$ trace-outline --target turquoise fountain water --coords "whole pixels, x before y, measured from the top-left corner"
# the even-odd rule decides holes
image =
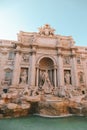
[[[15,118],[5,119],[0,119],[0,130],[87,130],[87,117],[73,117],[75,116],[70,117],[56,118],[44,118],[36,116],[32,116],[30,117]]]

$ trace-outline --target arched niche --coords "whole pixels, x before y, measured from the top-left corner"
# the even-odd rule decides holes
[[[55,64],[54,59],[53,59],[49,57],[45,56],[41,58],[38,60],[38,65],[36,71],[36,86],[40,86],[39,87],[43,85],[42,78],[42,74],[43,72],[47,72],[49,77],[49,79],[52,85],[55,87],[57,86],[57,80],[56,82],[57,78],[57,67],[56,69]]]

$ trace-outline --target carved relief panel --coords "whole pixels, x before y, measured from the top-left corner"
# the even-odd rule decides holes
[[[63,64],[66,65],[70,65],[70,56],[64,56],[63,59]]]
[[[25,53],[23,54],[22,55],[22,63],[29,63],[29,54]]]

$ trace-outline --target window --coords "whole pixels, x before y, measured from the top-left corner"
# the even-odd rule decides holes
[[[80,57],[77,57],[77,64],[81,64],[81,60]]]
[[[9,52],[8,58],[9,60],[13,60],[14,58],[14,52]]]
[[[11,71],[6,71],[5,76],[5,80],[7,80],[11,79]]]
[[[9,69],[5,71],[5,81],[7,81],[9,85],[11,85],[12,79],[12,71]]]

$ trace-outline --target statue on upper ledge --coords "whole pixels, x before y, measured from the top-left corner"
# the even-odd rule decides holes
[[[39,28],[39,34],[42,36],[53,36],[54,34],[55,29],[51,28],[50,25],[47,24],[45,25],[44,26]]]

